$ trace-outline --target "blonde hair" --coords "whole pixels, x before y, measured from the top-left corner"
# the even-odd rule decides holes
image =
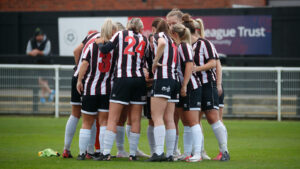
[[[176,16],[178,19],[182,20],[183,14],[183,12],[176,8],[173,8],[167,15],[166,17]]]
[[[195,21],[196,25],[195,23],[196,32],[200,35],[201,38],[205,38],[204,25],[203,20],[201,18],[197,18]]]
[[[172,30],[173,34],[174,32],[178,33],[179,37],[181,41],[182,42],[183,42],[187,43],[191,45],[191,34],[189,29],[187,28],[182,24],[174,24],[176,25],[172,26]]]
[[[132,18],[127,24],[127,29],[130,30],[134,31],[136,33],[140,33],[141,31],[144,27],[142,20],[139,18]]]
[[[113,34],[113,30],[117,31],[115,30],[117,30],[117,26],[115,25],[111,19],[106,19],[103,24],[101,28],[101,33],[100,38],[101,36],[104,40],[105,41],[109,41],[111,38]]]
[[[115,23],[117,27],[117,31],[121,31],[126,29],[125,28],[122,24],[123,23],[117,22]]]

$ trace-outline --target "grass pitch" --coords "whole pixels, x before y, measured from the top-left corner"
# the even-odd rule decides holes
[[[227,128],[229,136],[228,145],[231,157],[231,161],[227,162],[211,161],[205,161],[198,163],[175,162],[171,163],[166,162],[156,163],[151,163],[143,162],[144,158],[136,162],[131,162],[126,159],[114,159],[108,162],[95,161],[91,160],[77,161],[76,158],[70,159],[64,159],[60,157],[42,158],[38,156],[38,152],[46,148],[51,148],[62,153],[64,141],[64,131],[67,117],[62,117],[58,119],[47,117],[30,117],[8,116],[0,116],[0,168],[17,168],[36,169],[45,168],[49,169],[68,168],[103,168],[126,169],[141,169],[153,168],[162,169],[166,168],[179,169],[186,168],[195,169],[193,168],[210,169],[218,168],[227,169],[239,169],[244,168],[255,169],[268,168],[272,169],[287,168],[300,168],[300,122],[287,121],[283,122],[256,120],[225,120],[225,124]],[[214,157],[218,152],[218,145],[211,128],[207,122],[203,122],[205,138],[205,148],[209,156]],[[145,118],[142,122],[142,129],[139,148],[148,153],[149,149],[146,132],[147,125],[147,121]],[[80,123],[77,130],[70,150],[75,158],[79,152],[78,143],[78,133],[81,123]],[[180,123],[180,128],[181,132],[179,146],[183,150],[182,134],[183,128]],[[128,143],[126,138],[125,147],[128,152]],[[111,154],[116,154],[115,145]]]

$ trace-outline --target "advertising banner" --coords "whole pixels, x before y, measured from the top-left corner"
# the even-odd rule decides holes
[[[205,33],[205,38],[211,41],[215,46],[218,52],[227,55],[272,55],[272,17],[268,15],[252,15],[250,16],[194,16],[193,19],[200,18],[204,21]],[[59,28],[59,54],[63,56],[72,56],[75,48],[90,31],[100,31],[102,24],[107,17],[78,17],[70,18],[64,17],[66,18],[59,18],[58,22]],[[148,36],[151,32],[151,27],[152,21],[157,17],[151,16],[141,17],[144,25],[143,35]],[[125,27],[128,20],[133,17],[124,16],[126,17],[109,17],[116,21],[121,22]]]
[[[74,50],[90,32],[96,31],[100,32],[101,28],[102,25],[107,17],[63,17],[58,19],[59,39],[59,55],[64,56],[73,56],[73,52]],[[126,26],[128,18],[127,16],[125,17],[110,17],[113,21],[117,21],[121,23],[125,26]]]

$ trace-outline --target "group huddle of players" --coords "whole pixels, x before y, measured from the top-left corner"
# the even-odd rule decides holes
[[[126,28],[118,22],[114,22],[110,19],[106,19],[101,28],[101,33],[97,32],[88,35],[74,51],[76,66],[72,81],[72,92],[71,96],[72,112],[66,125],[63,158],[72,158],[70,147],[81,114],[83,120],[79,136],[79,145],[80,153],[76,159],[83,160],[90,157],[96,160],[110,160],[115,156],[111,156],[111,150],[115,140],[118,151],[116,157],[128,157],[130,161],[138,160],[139,156],[148,157],[147,161],[151,162],[160,161],[175,161],[180,160],[190,162],[198,162],[204,159],[210,160],[204,149],[204,139],[200,121],[204,113],[219,143],[219,153],[213,160],[226,161],[230,160],[227,144],[227,131],[222,121],[222,113],[224,94],[222,87],[222,70],[218,54],[213,44],[205,39],[203,22],[200,18],[193,20],[189,14],[183,14],[179,9],[174,9],[167,14],[166,19],[156,18],[152,23],[152,34],[147,38],[141,33],[143,29],[143,21],[139,18],[133,18],[127,22]],[[138,149],[140,135],[142,111],[149,120],[147,132],[151,155],[147,155]],[[183,155],[178,148],[178,124],[180,118],[184,126],[183,140],[184,148]],[[129,154],[124,149],[124,144],[125,130],[129,143]],[[164,153],[164,145],[166,145],[166,153]],[[128,124],[124,127],[126,120]]]

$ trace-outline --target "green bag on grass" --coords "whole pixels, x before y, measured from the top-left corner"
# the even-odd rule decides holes
[[[54,156],[58,157],[61,155],[59,153],[55,151],[50,148],[48,148],[42,151],[38,152],[38,156],[41,157],[50,157]]]

